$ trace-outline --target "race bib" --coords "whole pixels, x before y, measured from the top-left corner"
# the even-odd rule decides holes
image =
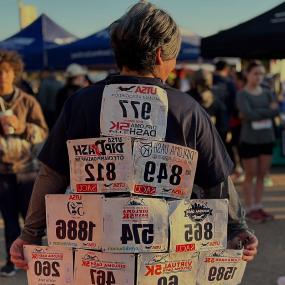
[[[96,193],[119,192],[129,192],[132,188],[132,176],[133,172],[132,165],[132,153],[131,138],[114,137],[103,137],[101,138],[70,140],[67,143],[70,165],[70,171],[71,187],[73,192],[82,193]]]
[[[177,252],[203,251],[207,250],[224,249],[227,247],[227,235],[228,213],[228,201],[225,199],[219,199],[199,200],[195,199],[191,200],[175,201],[169,202],[170,214],[170,251]]]
[[[168,100],[166,91],[160,87],[149,85],[127,84],[113,84],[105,86],[103,94],[100,118],[100,122],[101,134],[105,136],[124,136],[149,139],[154,140],[164,140],[166,132],[168,109]]]
[[[252,128],[255,130],[269,129],[272,128],[273,124],[272,125],[272,120],[270,119],[265,119],[267,120],[253,121],[251,124]]]
[[[219,250],[221,251],[201,252],[199,259],[199,263],[198,278],[197,285],[235,285],[240,284],[246,267],[246,262],[242,260],[242,250]]]
[[[198,253],[171,253],[173,254],[165,253],[162,254],[140,254],[138,257],[138,265],[137,284],[140,285],[195,285],[196,283],[197,268],[198,262]]]
[[[190,197],[192,190],[196,168],[198,155],[198,152],[189,148],[170,143],[141,140],[135,140],[133,149],[134,165],[134,178],[135,182],[134,191],[135,194],[180,198]]]
[[[52,195],[46,195],[46,208],[48,244],[51,246],[59,246],[57,245],[79,248],[77,247],[95,249],[101,249],[103,230],[103,226],[102,205],[103,199],[101,196],[88,194],[83,195],[77,194],[72,194],[68,195],[62,194],[56,194]]]
[[[150,198],[129,197],[127,198],[106,198],[105,200],[103,213],[104,219],[104,227],[106,236],[103,241],[103,251],[112,252],[130,253],[143,252],[163,252],[167,250],[168,246],[168,207],[165,201],[160,199]]]
[[[44,246],[24,245],[24,256],[27,261],[28,265],[27,276],[29,285],[73,285],[73,256],[72,249],[65,248],[61,247],[48,247]]]
[[[75,267],[74,278],[75,280],[74,285],[90,285],[94,284],[99,285],[133,285],[135,281],[135,256],[130,254],[120,255],[122,254],[114,254],[97,252],[85,250],[75,250]]]

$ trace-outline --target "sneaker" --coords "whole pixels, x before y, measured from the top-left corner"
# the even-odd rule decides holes
[[[282,276],[278,278],[277,283],[279,285],[285,285],[285,276]]]
[[[273,187],[274,185],[273,181],[270,176],[266,176],[264,179],[264,186],[267,187]]]
[[[7,277],[11,277],[15,275],[16,273],[15,267],[13,263],[9,262],[7,262],[6,265],[3,266],[0,271],[0,276]]]
[[[274,215],[271,214],[267,212],[262,209],[259,209],[258,211],[262,216],[263,214],[263,218],[264,217],[266,221],[270,221],[274,220]]]
[[[257,224],[264,223],[266,221],[264,215],[258,210],[254,210],[250,211],[250,212],[246,214],[246,220],[252,223]]]

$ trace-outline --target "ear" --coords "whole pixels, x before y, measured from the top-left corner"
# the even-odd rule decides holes
[[[156,51],[156,65],[162,65],[163,62],[162,57],[162,53],[161,48],[158,48]]]

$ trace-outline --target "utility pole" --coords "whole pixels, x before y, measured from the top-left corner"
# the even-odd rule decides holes
[[[19,25],[20,29],[22,29],[22,25],[21,14],[21,8],[23,5],[23,4],[22,0],[17,0],[18,11],[19,19]]]

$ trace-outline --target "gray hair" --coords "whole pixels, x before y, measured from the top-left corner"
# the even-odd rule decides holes
[[[180,31],[176,23],[169,14],[150,3],[143,2],[139,2],[132,7],[128,12],[110,26],[111,40],[117,63],[120,69],[124,66],[128,67],[131,70],[138,71],[142,73],[152,72],[156,63],[156,52],[158,48],[161,48],[162,59],[165,60],[175,59],[179,53],[181,41]]]

